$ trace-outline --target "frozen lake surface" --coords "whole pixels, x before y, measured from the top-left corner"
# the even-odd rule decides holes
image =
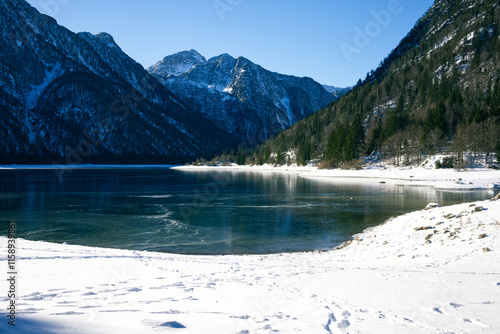
[[[159,167],[125,168],[94,168],[75,169],[58,177],[60,170],[32,169],[0,170],[0,213],[3,219],[17,222],[19,238],[81,245],[187,254],[259,254],[330,249],[369,227],[378,225],[390,217],[421,209],[431,201],[444,205],[481,200],[492,197],[489,191],[440,191],[426,187],[400,187],[388,184],[364,184],[339,180],[327,182],[321,179],[306,179],[294,174],[229,171],[182,171]]]

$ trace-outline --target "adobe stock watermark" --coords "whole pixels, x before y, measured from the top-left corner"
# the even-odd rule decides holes
[[[62,5],[66,5],[72,0],[37,0],[37,4],[41,10],[41,13],[49,16],[54,17],[58,14]]]
[[[226,13],[229,12],[233,12],[235,9],[243,4],[244,0],[216,0],[213,2],[213,6],[218,16],[221,21],[224,21]]]
[[[31,35],[34,34],[32,27],[25,25],[16,28],[16,30],[7,34],[6,39],[10,42],[12,49],[16,54],[20,53],[23,49],[24,45],[28,44]],[[67,5],[72,0],[37,0],[35,4],[38,8],[42,14],[44,14],[53,18],[58,14],[60,10],[63,5]],[[41,27],[45,25],[49,19],[46,17],[42,17],[41,19],[36,21],[36,24]]]
[[[9,326],[15,327],[16,323],[17,297],[17,274],[18,276],[17,267],[17,248],[16,237],[17,225],[15,221],[9,221],[8,223],[7,260],[7,283],[8,281],[7,299],[8,307],[6,307],[8,312],[7,317],[7,322]]]
[[[387,8],[379,11],[371,10],[370,14],[373,19],[365,24],[362,28],[358,26],[354,27],[355,35],[352,44],[344,42],[340,43],[340,48],[347,62],[351,63],[354,55],[358,55],[371,44],[372,41],[382,33],[383,29],[388,27],[391,24],[393,17],[402,13],[404,9],[400,0],[390,0],[387,5]]]

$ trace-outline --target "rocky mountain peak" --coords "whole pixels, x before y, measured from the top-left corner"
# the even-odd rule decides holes
[[[206,59],[199,53],[195,49],[190,49],[192,50],[179,52],[175,54],[166,57],[162,60],[149,68],[148,71],[153,74],[164,76],[171,75],[177,76],[187,72],[195,66],[206,63]]]
[[[99,39],[109,47],[112,48],[120,49],[119,47],[112,36],[110,34],[103,32],[100,33],[94,36],[97,37]]]
[[[279,74],[267,70],[244,57],[235,58],[226,53],[211,58],[204,62],[193,61],[193,50],[178,53],[168,57],[149,69],[150,73],[154,75],[169,89],[184,100],[189,102],[195,109],[200,111],[222,129],[227,132],[234,135],[253,146],[289,127],[299,120],[326,106],[335,100],[335,96],[327,92],[321,85],[310,78],[301,78]]]
[[[222,62],[229,61],[233,61],[236,59],[230,55],[226,53],[210,58],[207,62],[209,63]]]

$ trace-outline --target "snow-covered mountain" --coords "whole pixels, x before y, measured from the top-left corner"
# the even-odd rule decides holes
[[[344,88],[334,87],[336,86],[323,85],[326,91],[330,93],[337,99],[346,94],[353,88],[351,87]]]
[[[324,87],[310,78],[302,78],[275,73],[267,70],[243,57],[234,58],[227,53],[207,60],[195,50],[189,50],[167,57],[147,70],[155,76],[170,90],[180,97],[193,108],[200,111],[222,129],[236,136],[252,145],[258,144],[329,104],[335,100],[335,96],[326,91]]]
[[[151,67],[148,71],[154,72],[155,74],[164,76],[171,75],[179,75],[183,74],[188,71],[195,66],[205,63],[206,59],[195,50],[190,50],[177,53],[166,57],[161,61]]]
[[[332,93],[334,93],[339,91],[344,90],[344,88],[334,87],[336,86],[323,85],[323,86],[327,92]]]
[[[201,114],[190,108],[163,86],[140,65],[125,54],[108,34],[92,35],[88,33],[75,34],[60,25],[53,19],[40,13],[23,0],[0,0],[0,138],[0,163],[49,163],[134,162],[166,162],[201,156],[209,156],[237,144],[236,138],[221,130]]]

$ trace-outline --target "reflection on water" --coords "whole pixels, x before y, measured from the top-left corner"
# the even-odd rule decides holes
[[[17,220],[18,237],[35,240],[84,245],[191,254],[233,254],[266,253],[330,249],[367,228],[381,223],[389,217],[420,209],[430,202],[437,202],[444,205],[490,198],[493,192],[445,192],[424,188],[409,188],[378,184],[366,185],[341,181],[310,180],[287,174],[268,174],[256,172],[183,172],[162,168],[132,168],[128,169],[81,169],[66,173],[61,183],[54,172],[49,170],[0,170],[0,213],[4,220]],[[6,235],[6,227],[0,233]]]

